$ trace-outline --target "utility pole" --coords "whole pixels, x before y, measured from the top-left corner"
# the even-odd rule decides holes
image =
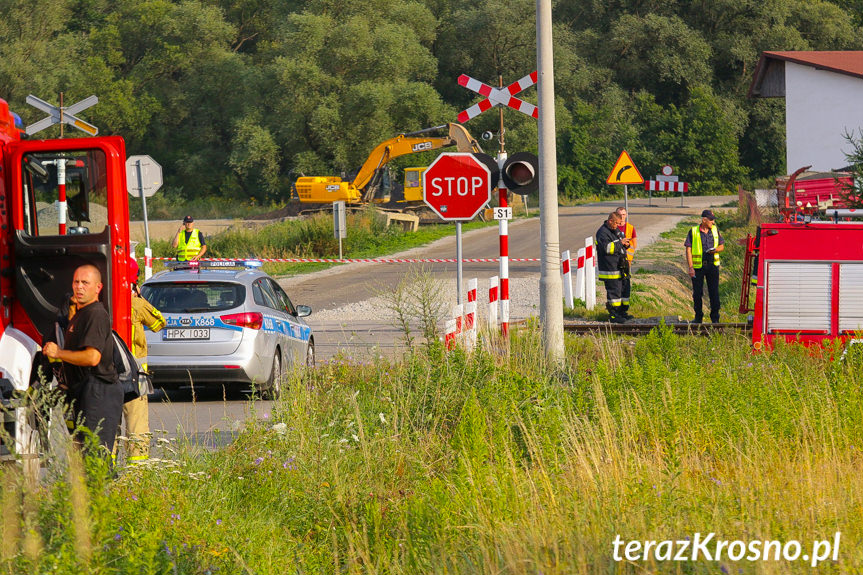
[[[565,355],[563,327],[563,294],[560,272],[560,257],[558,207],[553,63],[552,24],[552,0],[536,0],[536,24],[539,108],[542,112],[539,118],[539,181],[541,242],[540,321],[542,327],[542,338],[546,359],[557,368],[563,367]]]

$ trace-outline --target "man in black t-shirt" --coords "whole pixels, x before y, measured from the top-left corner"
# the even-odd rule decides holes
[[[62,360],[61,385],[65,388],[72,405],[72,412],[76,421],[81,418],[86,427],[97,432],[101,444],[111,452],[121,419],[124,394],[114,366],[111,320],[106,309],[98,300],[102,285],[100,272],[94,265],[84,265],[76,269],[73,278],[73,293],[70,309],[70,318],[64,333],[64,342],[62,348],[54,342],[44,343],[43,354],[48,358]]]

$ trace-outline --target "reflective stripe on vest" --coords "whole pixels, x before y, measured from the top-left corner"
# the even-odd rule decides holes
[[[691,246],[693,268],[698,269],[702,267],[702,256],[703,250],[699,226],[694,226],[691,231],[692,237],[692,248]],[[719,237],[718,226],[714,225],[711,229],[714,240],[714,247],[719,247]],[[720,258],[718,252],[714,252],[714,266],[720,266]]]
[[[186,243],[185,234],[185,230],[179,232],[179,235],[177,249],[177,259],[180,261],[185,261],[190,260],[197,255],[201,248],[201,246],[198,229],[193,229],[190,235],[188,243]]]

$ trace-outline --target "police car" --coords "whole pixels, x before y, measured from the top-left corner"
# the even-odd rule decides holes
[[[256,261],[204,261],[175,263],[169,270],[156,274],[142,285],[141,294],[164,315],[166,328],[157,333],[147,331],[148,367],[157,386],[170,388],[182,385],[251,385],[267,398],[276,398],[280,395],[284,374],[297,365],[314,366],[315,350],[312,330],[302,318],[311,314],[311,307],[301,305],[295,306],[277,282],[260,269],[261,263]]]

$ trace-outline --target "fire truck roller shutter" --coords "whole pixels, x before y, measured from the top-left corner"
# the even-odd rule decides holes
[[[769,262],[767,266],[767,292],[766,329],[768,333],[798,331],[802,333],[829,333],[831,328],[831,298],[832,266],[830,262],[821,263]]]
[[[839,267],[839,333],[859,332],[863,331],[863,263],[842,263]]]

